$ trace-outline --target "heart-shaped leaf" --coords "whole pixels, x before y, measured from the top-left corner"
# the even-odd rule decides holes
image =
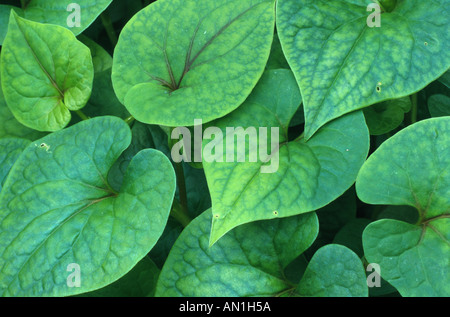
[[[318,222],[315,213],[310,213],[303,215],[287,218],[256,222],[244,225],[230,232],[213,246],[209,247],[209,236],[211,228],[211,211],[207,210],[188,225],[175,243],[163,268],[157,285],[156,296],[263,296],[274,295],[287,292],[294,288],[285,278],[283,270],[287,265],[309,247],[317,235],[318,229]]]
[[[357,196],[363,201],[370,204],[407,205],[413,206],[419,211],[420,217],[423,220],[442,215],[450,209],[450,131],[450,117],[441,117],[421,121],[404,129],[383,143],[369,158],[361,169],[356,184]]]
[[[91,291],[105,286],[120,278],[136,265],[152,248],[162,233],[168,218],[175,190],[175,175],[170,162],[165,155],[158,151],[150,149],[139,152],[129,164],[120,192],[115,192],[106,181],[111,166],[130,143],[131,135],[129,127],[123,120],[113,117],[98,117],[77,124],[69,128],[49,135],[30,145],[15,163],[0,194],[0,294],[6,296],[65,296]],[[67,269],[78,266],[81,282],[78,288],[69,282],[70,273]]]
[[[362,201],[373,204],[407,205],[415,207],[419,212],[419,220],[415,225],[396,220],[385,219],[374,222],[365,229],[363,236],[363,244],[366,258],[370,262],[378,263],[381,267],[381,275],[404,296],[450,296],[450,278],[448,274],[450,245],[450,221],[450,117],[441,117],[421,121],[402,130],[382,144],[369,158],[360,171],[356,184],[357,194]]]
[[[252,94],[244,104],[231,114],[212,123],[224,137],[222,141],[220,134],[212,142],[205,134],[203,145],[203,163],[212,199],[212,209],[214,216],[211,238],[212,244],[229,230],[237,226],[251,221],[296,215],[318,209],[326,205],[344,193],[353,183],[367,155],[369,146],[369,136],[362,112],[355,112],[332,122],[322,128],[314,137],[307,141],[300,137],[291,142],[288,133],[289,122],[299,106],[300,96],[293,74],[288,70],[270,70],[265,73]],[[266,164],[261,151],[267,142],[271,143],[270,137],[274,131],[279,131],[279,142],[274,142],[279,148],[272,151],[270,162]],[[267,133],[254,134],[255,141],[250,141],[251,137],[240,138],[238,134],[227,131],[227,127],[241,128],[245,131],[262,131],[257,128],[267,128]],[[223,142],[215,148],[223,149],[223,157],[216,158],[216,154],[211,153],[210,146],[218,140]],[[234,158],[245,144],[245,159],[241,162],[227,160],[230,156]],[[227,146],[228,143],[234,144],[234,148]],[[269,141],[263,139],[267,134]],[[251,144],[256,144],[255,150]],[[258,159],[253,159],[258,153]],[[267,169],[262,173],[262,167]]]
[[[17,159],[23,151],[29,144],[29,140],[22,139],[18,138],[5,138],[0,140],[0,192],[1,192],[3,184],[10,170]]]
[[[26,127],[17,121],[14,116],[9,109],[4,98],[1,86],[1,72],[0,74],[0,120],[2,123],[0,126],[0,138],[7,138],[11,137],[24,138],[31,140],[35,140],[44,136],[45,134],[41,132]],[[0,62],[0,70],[1,68],[1,61]],[[1,55],[0,59],[1,60]]]
[[[119,99],[136,119],[145,123],[169,126],[192,126],[195,119],[201,119],[205,122],[224,116],[239,106],[251,92],[264,70],[270,52],[274,29],[274,0],[237,0],[221,1],[199,0],[160,0],[151,4],[133,17],[122,31],[114,54],[113,71],[112,75],[114,88]]]
[[[85,45],[78,41],[71,32],[61,26],[42,24],[26,20],[11,11],[8,33],[3,44],[1,72],[2,76],[2,87],[5,99],[10,109],[19,122],[31,128],[42,131],[55,131],[63,128],[69,123],[71,115],[69,110],[76,111],[85,106],[91,93],[93,77],[93,67],[90,51]]]
[[[397,1],[391,10],[380,14],[381,27],[373,27],[371,14],[375,14],[368,9],[369,0],[342,0],[338,1],[320,0],[278,0],[277,5],[277,28],[282,46],[292,70],[295,74],[303,96],[306,122],[305,137],[309,138],[325,123],[346,113],[389,99],[399,98],[415,93],[443,74],[450,67],[450,25],[448,0],[425,1],[419,0]]]
[[[330,244],[319,249],[314,255],[309,263],[303,276],[295,292],[300,296],[317,297],[368,297],[368,289],[365,272],[361,261],[356,254],[349,249],[343,246],[334,244]]]
[[[418,225],[413,225],[397,220],[385,219],[374,222],[367,227],[363,234],[363,243],[366,259],[371,262],[379,264],[381,269],[381,276],[396,288],[402,296],[446,297],[450,296],[450,281],[448,270],[450,263],[448,255],[450,251],[450,218],[441,218]]]
[[[38,0],[26,0],[26,4],[23,10],[23,14],[26,19],[38,22],[58,25],[70,29],[76,36],[84,30],[109,6],[112,0]]]

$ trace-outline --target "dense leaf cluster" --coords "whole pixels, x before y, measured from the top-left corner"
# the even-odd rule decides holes
[[[94,0],[10,0],[0,5],[0,296],[450,296],[450,58],[450,0],[386,0],[374,1],[358,0]],[[279,130],[279,146],[266,153],[277,157],[276,171],[261,172],[270,165],[259,151],[254,161],[250,137],[217,143],[228,136],[230,127],[259,131],[264,128]],[[369,26],[371,1],[380,7],[380,27]],[[184,162],[174,160],[173,149],[182,144]],[[172,137],[184,126],[191,133],[180,141]],[[267,147],[267,140],[258,135],[254,146]],[[241,159],[236,159],[242,146],[246,149]],[[192,153],[185,145],[193,140]]]

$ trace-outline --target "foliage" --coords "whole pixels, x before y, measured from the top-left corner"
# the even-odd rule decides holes
[[[278,296],[285,297],[450,296],[450,75],[449,0],[382,0],[371,3],[380,8],[380,27],[369,26],[371,15],[367,0],[131,0],[77,1],[38,0],[11,0],[0,3],[0,296],[86,296],[90,297],[159,296]],[[233,133],[243,131],[243,138]]]

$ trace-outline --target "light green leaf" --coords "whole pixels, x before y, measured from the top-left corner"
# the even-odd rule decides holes
[[[362,262],[354,252],[347,248],[340,245],[330,244],[319,249],[312,258],[296,290],[300,296],[315,297],[368,297],[368,289],[365,272]]]
[[[373,223],[366,228],[363,235],[363,244],[366,258],[370,262],[378,263],[381,267],[381,276],[396,288],[404,296],[450,296],[450,275],[448,274],[450,245],[450,172],[450,116],[420,121],[404,129],[383,143],[369,158],[360,171],[356,184],[357,194],[362,201],[373,204],[407,205],[415,207],[419,212],[419,220],[415,225],[396,220],[384,219]]]
[[[7,5],[0,5],[0,45],[2,45],[8,29],[8,25],[11,9],[14,9],[16,13],[20,15],[22,17],[23,13],[21,9],[13,6]]]
[[[211,124],[221,129],[224,136],[222,163],[210,156],[206,147],[217,140],[212,141],[204,136],[203,149],[203,164],[212,199],[212,210],[214,217],[211,238],[212,244],[228,231],[237,226],[251,221],[290,216],[315,210],[326,205],[344,193],[354,182],[357,174],[367,155],[369,146],[369,134],[361,112],[356,112],[332,122],[320,130],[315,137],[307,141],[300,137],[291,142],[287,130],[291,119],[299,105],[300,97],[292,72],[288,70],[271,70],[266,72],[249,98],[241,107],[229,115]],[[249,160],[257,150],[251,152],[249,137],[242,141],[232,133],[226,132],[226,127],[255,128],[257,134],[260,127],[266,127],[269,138],[274,128],[279,128],[279,151],[274,151],[272,158],[279,154],[279,163],[277,168],[275,159],[268,163],[263,163],[260,152],[255,163]],[[234,151],[228,151],[235,155],[239,146],[245,145],[245,161],[241,162],[227,162],[227,140],[234,143]],[[257,140],[257,148],[263,144],[257,135],[252,138]],[[260,172],[263,165],[269,169],[264,173]],[[222,147],[220,138],[218,148]]]
[[[425,1],[419,0],[398,1],[392,11],[381,13],[381,27],[369,27],[367,21],[371,12],[366,10],[370,1],[364,0],[342,0],[338,1],[318,0],[278,0],[277,5],[277,28],[283,50],[300,86],[304,102],[306,123],[305,136],[308,139],[325,123],[346,113],[386,100],[407,96],[420,90],[443,74],[450,67],[450,25],[448,0]]]
[[[357,196],[363,201],[370,204],[407,205],[415,207],[418,211],[422,220],[428,219],[450,212],[450,117],[441,117],[420,121],[402,130],[382,144],[369,158],[360,170],[356,183]]]
[[[10,109],[19,122],[28,127],[42,131],[56,131],[65,127],[69,122],[71,117],[70,110],[74,111],[82,108],[88,100],[91,93],[93,77],[93,66],[89,49],[75,38],[73,34],[63,27],[32,22],[21,18],[11,11],[8,33],[4,42],[1,56],[2,62],[1,68],[2,86],[5,99]]]
[[[390,100],[385,101],[366,108],[364,110],[365,119],[369,129],[371,135],[381,135],[389,132],[395,129],[403,122],[404,118],[404,114],[411,110],[411,101],[409,96],[401,98]]]
[[[283,270],[293,260],[309,247],[316,237],[318,229],[318,224],[315,212],[289,218],[258,222],[247,224],[232,231],[211,247],[209,247],[209,235],[211,228],[211,211],[207,210],[186,227],[175,244],[161,272],[155,296],[261,296],[274,295],[288,291],[293,288],[284,276]]]
[[[434,94],[428,98],[428,109],[432,117],[450,116],[450,97],[447,96],[442,94]]]
[[[30,142],[28,140],[17,138],[5,138],[0,140],[0,192],[1,192],[3,184],[10,170],[17,159]]]
[[[112,0],[41,0],[26,0],[27,4],[23,10],[25,19],[43,23],[55,24],[69,29],[76,35],[80,34],[83,31],[108,7]],[[73,23],[77,21],[74,15],[79,12],[80,16],[80,26],[73,26]],[[74,4],[79,7],[79,11],[75,9]]]
[[[381,269],[381,276],[396,288],[402,296],[413,297],[421,296],[426,297],[450,297],[450,277],[449,272],[450,262],[449,258],[450,250],[450,218],[445,218],[436,219],[420,225],[413,225],[400,221],[388,219],[379,220],[369,225],[363,233],[363,244],[366,258],[369,262],[379,264]]]
[[[152,248],[162,233],[168,218],[175,189],[175,174],[169,161],[161,152],[154,150],[145,150],[138,153],[129,164],[120,192],[115,192],[106,181],[108,172],[113,164],[130,143],[131,135],[129,127],[123,120],[113,117],[100,117],[81,122],[64,130],[49,135],[30,145],[15,163],[0,194],[0,296],[68,296],[91,291],[105,286],[117,280],[133,268]],[[69,287],[67,282],[71,272],[66,271],[71,263],[78,264],[81,271],[81,287]]]
[[[160,271],[152,260],[146,255],[133,269],[117,281],[105,287],[95,291],[79,295],[81,297],[153,297]]]
[[[114,55],[112,78],[115,91],[119,99],[136,119],[145,123],[169,126],[192,126],[195,119],[202,119],[204,123],[223,116],[235,109],[247,98],[262,74],[269,56],[274,30],[274,0],[233,0],[221,1],[199,0],[159,0],[151,4],[137,14],[130,20],[121,33]]]
[[[9,137],[25,138],[31,140],[35,140],[44,136],[45,134],[41,132],[34,130],[24,126],[17,121],[14,116],[9,109],[4,98],[1,86],[1,72],[0,75],[0,120],[2,123],[0,126],[0,138],[11,138]],[[0,70],[1,68],[1,61],[0,63]]]

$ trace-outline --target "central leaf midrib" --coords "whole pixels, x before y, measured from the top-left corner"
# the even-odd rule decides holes
[[[332,82],[321,99],[322,99],[320,103],[318,103],[318,107],[319,111],[315,111],[312,116],[311,121],[314,122],[317,118],[321,109],[323,109],[325,100],[327,99],[330,93],[332,88],[336,82],[346,64],[348,59],[355,49],[367,29],[366,25],[364,25],[364,26],[360,32],[357,39],[356,39],[351,48],[347,53],[335,76],[334,77]],[[350,21],[341,25],[339,29],[346,25],[361,19],[365,19],[365,17],[358,17],[358,18]],[[337,31],[335,31],[330,34],[330,36],[336,32]],[[318,62],[319,61],[316,61],[316,66]]]
[[[41,69],[49,80],[52,85],[57,91],[62,99],[64,98],[64,94],[56,82],[53,78],[48,72],[42,64],[35,52],[28,41],[22,28],[20,24],[16,19],[15,21],[17,26],[21,33],[26,44],[30,50],[34,58],[38,64]]]
[[[185,76],[190,70],[192,66],[203,51],[213,43],[215,39],[228,29],[233,23],[237,21],[243,16],[250,11],[256,7],[264,3],[265,2],[260,2],[248,8],[236,16],[219,29],[200,49],[192,59],[191,58],[193,48],[196,37],[201,24],[211,13],[211,12],[200,19],[197,25],[193,35],[191,39],[187,54],[186,53],[185,66],[183,72],[177,84],[176,85],[176,89],[179,89],[183,80]],[[219,8],[215,8],[212,12],[213,12]]]

